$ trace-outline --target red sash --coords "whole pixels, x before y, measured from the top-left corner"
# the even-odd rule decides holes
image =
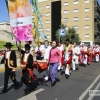
[[[69,50],[69,58],[66,63],[69,64],[73,63],[72,62],[72,50]]]
[[[38,79],[34,77],[34,74],[32,69],[30,69],[29,71],[28,69],[29,73],[30,77],[31,75],[32,81],[37,80]],[[25,68],[27,67],[23,68],[23,70],[27,70],[27,68]],[[24,65],[26,65],[26,62],[23,62]]]
[[[62,51],[62,55],[61,62],[63,66],[65,62],[64,61],[64,51]]]

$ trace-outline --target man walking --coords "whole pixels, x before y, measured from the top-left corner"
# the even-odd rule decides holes
[[[3,59],[2,62],[4,62],[5,66],[5,70],[4,79],[4,87],[2,91],[1,90],[1,94],[8,92],[7,91],[8,83],[9,75],[14,84],[16,90],[17,88],[18,90],[18,83],[15,77],[16,77],[15,70],[17,66],[16,57],[16,56],[15,52],[11,50],[11,48],[13,45],[9,42],[7,42],[6,45],[4,45],[6,48],[5,54]]]
[[[78,70],[78,67],[75,66],[79,64],[78,61],[78,57],[80,53],[80,49],[79,48],[76,44],[75,42],[72,48],[73,53],[72,62],[72,69],[74,70]]]

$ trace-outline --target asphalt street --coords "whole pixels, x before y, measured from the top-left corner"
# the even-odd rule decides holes
[[[91,98],[91,96],[89,96],[89,90],[87,90],[88,88],[93,90],[96,89],[97,85],[99,87],[98,90],[100,90],[100,83],[99,85],[100,79],[100,62],[98,63],[92,62],[91,65],[87,65],[87,67],[83,67],[79,66],[79,70],[77,71],[72,71],[72,73],[68,80],[66,79],[64,75],[60,75],[60,72],[57,73],[57,78],[61,79],[60,80],[60,82],[56,82],[58,83],[53,87],[51,87],[51,83],[49,82],[45,83],[47,84],[42,84],[43,78],[44,73],[45,75],[45,71],[39,74],[36,69],[34,72],[37,75],[38,79],[39,80],[34,83],[33,84],[32,90],[33,90],[31,94],[35,94],[35,96],[30,96],[30,99],[25,99],[25,96],[23,99],[19,99],[23,97],[23,95],[25,87],[20,81],[21,71],[19,70],[16,71],[17,79],[19,83],[20,87],[20,89],[16,90],[14,90],[13,85],[11,80],[9,78],[9,87],[8,92],[4,94],[0,94],[0,100],[31,100],[100,100],[100,96],[95,96]],[[0,73],[0,90],[2,90],[3,86],[4,76],[4,72]],[[93,82],[95,83],[93,84],[92,84]],[[93,81],[95,80],[95,82]]]

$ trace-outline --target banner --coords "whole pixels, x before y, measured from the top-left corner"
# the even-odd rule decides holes
[[[8,7],[9,11],[10,19],[11,28],[15,36],[17,41],[31,41],[33,40],[32,27],[32,11],[31,6],[29,0],[8,0]]]

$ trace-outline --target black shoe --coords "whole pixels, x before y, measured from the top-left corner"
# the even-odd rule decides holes
[[[95,62],[98,63],[98,61]]]
[[[5,89],[3,89],[0,94],[2,94],[7,93],[7,89],[3,90]]]
[[[41,73],[42,73],[42,70],[39,69],[38,72]]]
[[[60,74],[63,75],[64,73],[62,70]]]
[[[24,94],[22,95],[24,96],[29,94],[30,92],[30,87],[27,87],[25,90]]]
[[[73,70],[72,66],[70,69],[71,70]]]
[[[70,76],[66,74],[65,76],[67,80],[69,77]]]
[[[60,82],[60,79],[58,78],[57,77],[55,83],[58,82]]]
[[[86,64],[83,64],[84,67],[86,67]]]
[[[48,81],[44,79],[43,83],[46,83]]]
[[[26,92],[22,95],[24,96],[28,95],[30,92],[31,91],[24,91]]]
[[[60,70],[62,69],[58,70],[58,72],[62,71]]]
[[[52,88],[55,84],[55,82],[52,82],[51,85]]]
[[[76,68],[76,70],[79,70],[79,68]]]

